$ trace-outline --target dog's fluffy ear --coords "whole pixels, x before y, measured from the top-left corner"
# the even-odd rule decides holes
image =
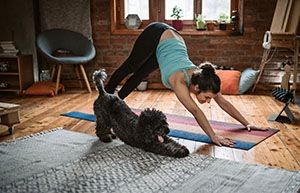
[[[141,112],[141,113],[138,119],[137,124],[137,131],[139,134],[139,136],[144,136],[143,139],[139,139],[145,141],[145,143],[150,143],[154,141],[157,141],[155,134],[155,130],[157,126],[157,124],[161,122],[160,119],[164,119],[165,116],[162,113],[162,115],[158,112],[161,112],[154,109],[151,110],[148,108]]]
[[[141,112],[141,113],[138,119],[137,124],[137,131],[139,134],[139,136],[144,136],[143,139],[138,140],[142,140],[146,143],[153,143],[154,141],[158,141],[157,134],[157,133],[166,134],[169,132],[168,125],[166,118],[166,117],[161,111],[154,109],[150,109],[148,108]]]
[[[146,127],[140,129],[143,129],[142,135],[143,137],[143,139],[146,144],[149,144],[154,143],[152,142],[159,140],[155,137],[157,136],[153,133],[153,128],[152,130],[151,126],[147,125],[149,126],[144,126]]]
[[[153,131],[158,125],[167,123],[166,120],[166,116],[160,111],[154,109],[150,109],[148,108],[144,110],[143,110],[140,115],[138,119],[137,126],[137,127],[142,129],[143,126],[151,126]]]
[[[137,124],[136,130],[139,137],[138,141],[143,141],[143,143],[149,144],[156,140],[153,128],[152,129],[152,125],[146,124],[142,124],[144,123],[146,123],[142,121],[144,120],[139,119],[138,123]]]
[[[143,128],[141,127],[148,125],[148,126],[151,125],[151,119],[150,121],[151,116],[149,116],[148,109],[144,109],[146,110],[142,111],[138,118],[137,127],[139,129],[143,130]]]

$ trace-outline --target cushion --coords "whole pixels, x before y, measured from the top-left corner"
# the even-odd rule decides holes
[[[37,82],[32,85],[27,89],[23,92],[23,94],[28,95],[44,95],[55,96],[55,92],[56,84],[55,82],[45,81],[41,82]],[[59,83],[59,87],[58,91],[64,91],[64,85],[60,84]]]
[[[239,82],[241,74],[241,72],[236,70],[216,70],[216,74],[218,75],[221,80],[221,93],[224,94],[228,94],[237,95],[239,92]]]
[[[241,74],[240,82],[239,83],[239,94],[243,94],[249,90],[255,82],[259,73],[259,70],[254,70],[251,68],[246,68]]]

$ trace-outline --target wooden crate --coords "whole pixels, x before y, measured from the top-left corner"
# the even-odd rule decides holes
[[[5,125],[9,127],[8,130],[11,135],[13,131],[13,125],[19,123],[20,123],[19,115],[19,111],[20,105],[7,103],[0,102],[0,112],[1,124]]]

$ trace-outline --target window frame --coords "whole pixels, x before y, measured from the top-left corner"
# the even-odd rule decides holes
[[[127,29],[125,25],[124,20],[121,18],[124,13],[124,0],[111,0],[111,33],[114,34],[124,35],[137,34],[141,33],[146,26],[150,23],[156,21],[162,22],[166,23],[170,25],[172,24],[172,20],[164,20],[165,12],[165,1],[159,0],[149,0],[149,20],[143,20],[141,25],[139,29],[133,30]],[[195,27],[195,20],[183,20],[184,29],[180,31],[181,34],[185,35],[232,35],[231,31],[230,29],[225,31],[224,30],[204,31],[197,31]],[[243,35],[243,24],[244,0],[231,0],[231,10],[238,10],[239,14],[238,27],[238,32],[233,35]],[[194,13],[201,13],[201,9],[202,1],[200,0],[194,0]]]

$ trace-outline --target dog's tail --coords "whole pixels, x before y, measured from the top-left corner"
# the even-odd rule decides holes
[[[104,85],[103,83],[107,77],[107,75],[104,69],[102,69],[95,71],[93,74],[93,81],[96,86],[97,89],[99,93],[99,95],[102,95],[106,93],[105,88],[104,90]]]

